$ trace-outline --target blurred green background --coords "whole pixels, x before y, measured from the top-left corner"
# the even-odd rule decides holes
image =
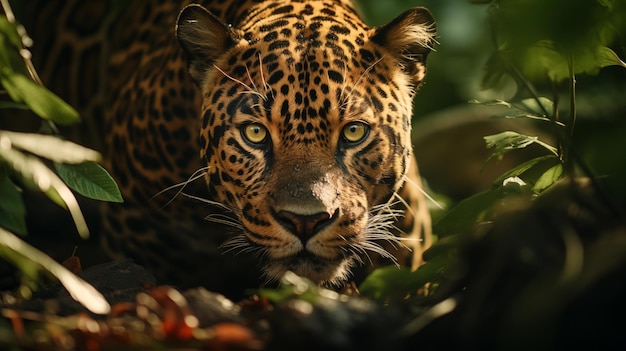
[[[483,136],[507,130],[514,130],[537,136],[551,143],[555,142],[552,131],[544,125],[518,119],[492,118],[502,110],[468,104],[471,99],[485,101],[496,99],[515,101],[529,97],[528,90],[513,77],[503,72],[503,62],[516,67],[536,88],[538,95],[558,99],[560,112],[566,124],[570,115],[570,106],[567,80],[550,81],[549,77],[567,72],[567,65],[556,61],[547,53],[537,51],[535,43],[549,41],[559,53],[572,53],[576,75],[576,100],[577,119],[573,137],[574,148],[596,175],[601,176],[622,202],[626,197],[626,119],[626,68],[615,65],[599,68],[607,64],[606,59],[595,55],[600,48],[608,47],[623,61],[626,56],[626,0],[502,0],[498,1],[442,0],[409,1],[405,0],[357,0],[358,4],[370,25],[382,25],[410,7],[424,6],[430,9],[437,21],[438,45],[428,59],[428,75],[415,100],[414,145],[422,173],[433,189],[454,199],[463,198],[490,186],[493,179],[514,165],[536,155],[537,149],[516,152],[498,162],[483,163],[489,154],[484,145]]]

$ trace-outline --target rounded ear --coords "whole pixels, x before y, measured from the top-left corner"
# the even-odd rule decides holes
[[[240,38],[239,34],[206,9],[198,4],[191,4],[182,9],[178,17],[176,25],[176,35],[185,53],[189,72],[191,76],[200,87],[206,78],[207,72],[213,63],[230,48],[236,45]]]
[[[436,26],[434,18],[428,9],[421,7],[417,7],[406,11],[387,24],[381,27],[376,29],[371,37],[372,41],[385,48],[395,56],[404,72],[412,79],[413,84],[418,85],[423,79],[426,71],[425,64],[427,56],[435,42],[436,30]]]

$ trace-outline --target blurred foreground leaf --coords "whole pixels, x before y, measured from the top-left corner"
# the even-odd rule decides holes
[[[21,235],[25,235],[27,231],[25,219],[25,213],[26,213],[20,190],[5,174],[0,173],[0,226]]]
[[[98,161],[101,157],[99,153],[95,151],[72,142],[63,140],[55,136],[32,133],[21,133],[6,131],[0,131],[0,140],[4,140],[4,142],[10,142],[11,146],[59,163],[81,163],[87,161]]]
[[[90,285],[42,252],[31,246],[20,239],[10,232],[0,228],[0,255],[20,268],[23,273],[28,275],[28,278],[34,281],[37,279],[40,272],[48,272],[57,278],[73,298],[92,312],[98,314],[107,314],[110,310],[110,305],[98,291]]]
[[[36,83],[29,78],[21,74],[12,72],[6,68],[0,71],[0,83],[15,102],[24,102],[34,112],[42,118],[64,125],[71,124],[79,121],[79,115],[77,111],[46,88]]]
[[[5,163],[20,177],[24,184],[45,194],[53,201],[59,205],[69,210],[78,231],[82,237],[87,237],[89,233],[86,223],[76,199],[71,191],[60,178],[41,161],[37,158],[21,152],[11,147],[10,143],[6,143],[3,139],[0,139],[0,163]]]

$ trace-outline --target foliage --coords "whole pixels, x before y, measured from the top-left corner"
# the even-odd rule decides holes
[[[100,155],[95,151],[62,139],[57,135],[38,133],[28,133],[0,130],[0,193],[2,200],[0,204],[0,256],[11,262],[19,268],[24,278],[24,287],[34,289],[40,274],[44,272],[57,277],[75,299],[84,303],[87,308],[96,313],[107,313],[109,305],[98,292],[41,252],[30,246],[10,232],[26,235],[25,208],[21,194],[23,188],[39,191],[51,200],[69,211],[80,235],[84,237],[88,236],[88,228],[72,189],[85,196],[100,200],[121,202],[122,198],[116,184],[104,169],[94,162],[100,161]],[[5,15],[0,16],[0,84],[10,100],[3,100],[0,105],[3,110],[30,110],[44,121],[42,130],[56,131],[56,124],[71,124],[80,121],[78,112],[42,85],[30,60],[30,52],[26,49],[32,44],[23,27],[16,24],[8,3],[2,2]],[[54,163],[55,173],[49,166],[50,161]],[[20,290],[27,294],[28,289]]]
[[[575,182],[581,175],[590,180],[589,186],[599,201],[600,210],[619,214],[611,200],[607,200],[597,179],[579,156],[574,141],[577,112],[576,81],[577,75],[596,75],[603,67],[614,66],[626,68],[626,64],[611,47],[621,38],[626,20],[625,3],[618,1],[600,1],[572,2],[563,0],[549,1],[498,0],[477,2],[489,5],[489,17],[495,49],[486,63],[483,81],[483,88],[497,88],[504,76],[513,77],[519,89],[516,101],[494,100],[474,103],[507,107],[507,111],[499,118],[513,118],[529,120],[552,135],[557,145],[551,145],[535,136],[506,131],[484,137],[486,146],[494,150],[486,162],[500,159],[504,154],[536,144],[544,149],[544,154],[524,162],[504,173],[494,181],[492,188],[469,197],[447,210],[436,222],[433,229],[440,239],[425,255],[427,263],[414,272],[384,268],[374,272],[360,287],[363,294],[380,301],[397,301],[398,297],[412,296],[417,304],[428,303],[434,296],[449,297],[443,284],[464,275],[477,267],[466,268],[459,253],[471,250],[477,243],[493,239],[488,228],[500,222],[503,213],[522,213],[536,203],[549,202],[554,196],[549,189],[561,182]],[[551,99],[538,92],[548,86]],[[510,244],[526,240],[509,236]],[[565,88],[567,99],[563,100],[561,88]],[[559,192],[563,198],[568,198],[567,192]],[[568,207],[560,201],[559,206]]]

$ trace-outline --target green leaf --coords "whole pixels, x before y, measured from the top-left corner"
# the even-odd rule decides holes
[[[20,235],[27,235],[27,230],[25,216],[26,213],[20,189],[4,174],[0,174],[0,226],[5,228]]]
[[[626,68],[626,62],[620,59],[614,51],[607,47],[603,47],[598,48],[597,56],[598,62],[599,67],[616,66],[620,66]]]
[[[124,201],[116,183],[107,171],[95,162],[85,162],[78,164],[66,164],[54,163],[55,167],[60,177],[65,181],[68,186],[82,195],[97,200],[115,202],[120,203]]]
[[[563,168],[562,164],[557,164],[549,169],[543,173],[535,183],[532,190],[536,193],[540,193],[544,190],[551,186],[556,182],[562,178],[563,174]]]
[[[503,186],[481,192],[461,201],[440,217],[433,227],[433,232],[441,237],[465,232],[474,227],[477,223],[486,219],[495,205],[505,198],[514,195],[530,196],[532,193],[528,186],[524,186],[514,182],[508,182]]]
[[[17,26],[13,23],[9,22],[5,15],[0,15],[0,34],[8,38],[10,43],[15,48],[20,48],[22,44],[21,39],[19,35],[17,30]]]
[[[98,314],[107,314],[110,310],[110,305],[102,295],[92,286],[74,274],[42,252],[23,241],[17,237],[12,233],[0,228],[0,255],[12,262],[31,277],[36,276],[38,271],[44,271],[48,272],[57,278],[69,293],[71,297],[80,303],[92,312]]]
[[[534,115],[546,117],[552,114],[553,109],[554,105],[553,101],[545,97],[538,97],[537,99],[533,98],[523,99],[519,104],[519,108],[524,111],[528,112],[530,115]]]
[[[496,157],[500,158],[505,154],[514,150],[522,149],[532,144],[539,144],[555,155],[557,155],[557,149],[547,144],[542,142],[536,137],[524,135],[511,131],[506,131],[497,134],[486,136],[484,138],[488,148],[494,148],[493,154],[488,158],[487,163],[491,158]]]
[[[41,161],[37,158],[19,151],[11,147],[10,143],[5,143],[0,137],[0,163],[5,163],[20,177],[25,185],[40,191],[57,204],[67,209],[72,217],[79,234],[82,237],[87,237],[89,233],[86,222],[76,199],[71,191],[60,178]]]
[[[415,271],[411,271],[405,267],[388,266],[376,269],[370,274],[366,278],[359,287],[360,295],[381,302],[386,302],[392,300],[400,300],[409,295],[414,295],[418,290],[423,289],[426,284],[440,280],[443,271],[447,265],[448,261],[446,255],[440,255],[427,262]]]
[[[546,155],[529,160],[521,164],[506,172],[495,180],[493,183],[496,186],[501,186],[505,179],[516,177],[520,177],[526,181],[535,184],[537,179],[530,176],[526,176],[530,170],[535,169],[539,169],[540,174],[544,172],[549,168],[561,163],[560,162],[559,158],[553,155]]]
[[[12,146],[55,162],[64,163],[81,163],[87,161],[98,161],[101,157],[99,153],[95,151],[72,142],[63,140],[55,136],[32,133],[23,133],[4,131],[0,131],[0,140],[9,140]]]
[[[33,112],[42,118],[64,125],[71,124],[79,121],[79,115],[77,111],[43,86],[39,85],[26,76],[4,69],[0,71],[0,82],[7,91],[11,98],[16,102],[23,102],[31,108]]]
[[[26,105],[22,103],[19,103],[11,101],[0,101],[0,109],[12,109],[29,110],[29,107]]]

